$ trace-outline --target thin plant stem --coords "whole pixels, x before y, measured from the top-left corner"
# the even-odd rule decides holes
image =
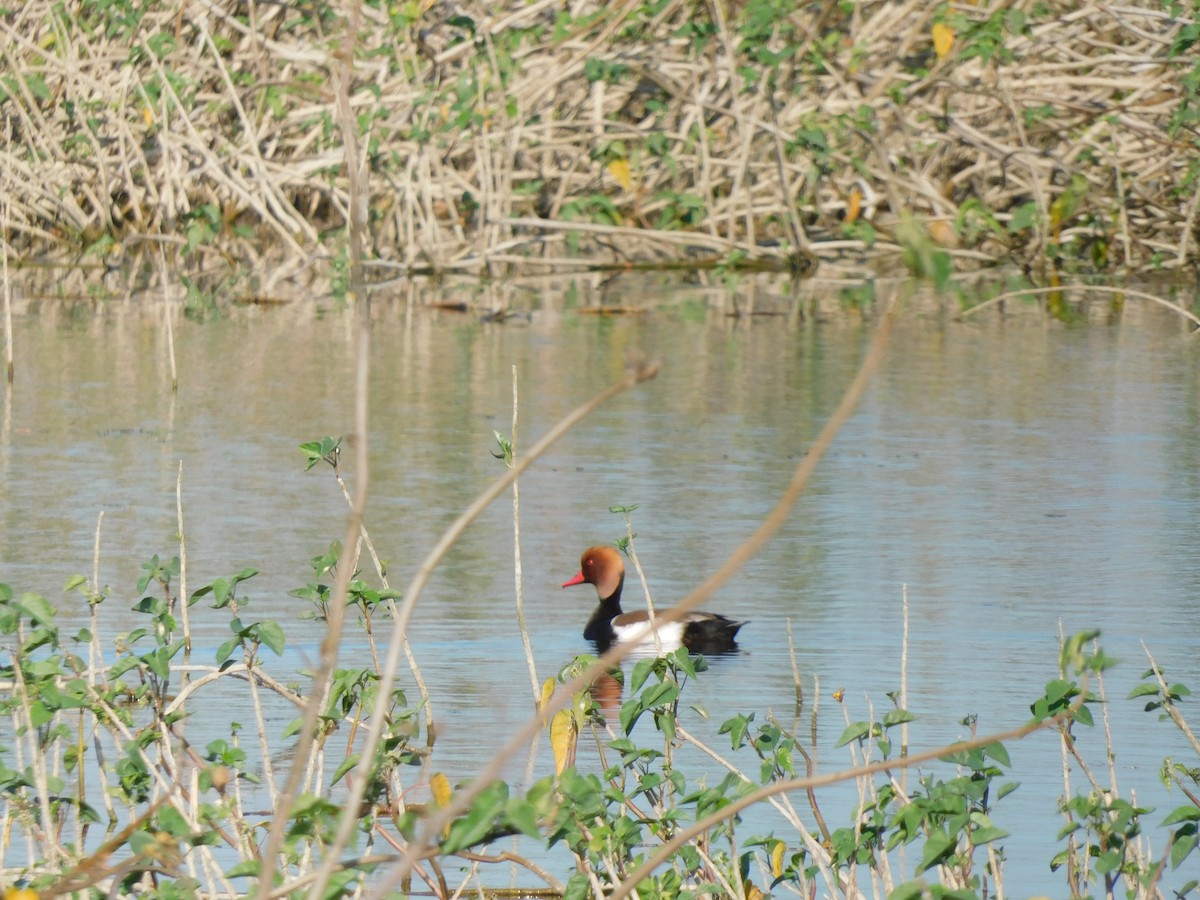
[[[276,780],[266,725],[259,689],[259,681],[255,676],[255,670],[248,665],[248,680],[251,702],[254,712],[256,731],[262,755],[261,763],[263,771],[262,777],[267,787],[270,800],[273,808],[278,808],[279,803],[278,786]]]
[[[907,683],[910,640],[910,625],[908,587],[905,583],[902,587],[902,634],[900,680],[900,709],[908,710],[908,698]],[[909,741],[909,725],[907,718],[901,725],[901,739],[900,754],[902,758],[907,752]],[[900,784],[904,794],[907,795],[907,769],[902,771]]]
[[[35,828],[39,835],[37,845],[45,854],[49,863],[53,865],[66,856],[54,832],[54,818],[51,814],[46,755],[37,747],[41,730],[33,724],[30,695],[24,677],[24,625],[19,623],[16,638],[16,645],[12,652],[13,693],[19,700],[20,725],[13,731],[15,735],[25,734],[28,742],[28,755],[35,785],[40,813],[40,827]],[[17,744],[21,743],[18,737]]]
[[[184,645],[183,650],[183,685],[186,686],[192,646],[192,637],[190,628],[189,609],[187,586],[187,554],[184,523],[184,514],[182,494],[183,461],[181,458],[178,468],[176,490],[177,532],[179,547],[180,571],[179,575],[180,615],[182,624]]]
[[[654,643],[656,656],[662,656],[663,652],[661,638],[657,629],[655,609],[647,579],[636,552],[634,534],[630,517],[626,514],[627,544],[626,544],[630,559],[633,564],[642,586],[646,604],[649,626]]]
[[[366,227],[365,160],[360,152],[349,93],[361,19],[361,0],[350,0],[345,37],[338,52],[336,95],[350,194],[347,234],[351,294],[355,310],[355,363],[354,404],[356,477],[354,503],[349,513],[331,601],[327,610],[326,631],[321,647],[321,659],[303,719],[294,760],[270,830],[257,887],[259,897],[265,897],[271,892],[283,832],[299,793],[304,764],[311,761],[318,717],[325,700],[337,659],[349,587],[367,502],[369,481],[368,412],[370,333],[370,301],[362,271],[362,242]],[[321,897],[355,821],[344,813],[335,843],[328,851],[309,892],[312,900]],[[347,810],[356,813],[367,780],[364,773],[355,783],[359,794]],[[390,702],[390,686],[380,688],[380,705]]]
[[[159,244],[158,251],[160,282],[163,293],[163,300],[162,304],[167,340],[172,395],[178,392],[178,382],[173,325],[173,305],[171,301],[171,294],[168,284],[167,270],[164,250]]]
[[[103,652],[100,644],[98,608],[102,597],[99,579],[101,533],[104,511],[98,513],[94,538],[92,582],[89,589],[90,621],[89,662],[88,682],[95,688],[97,675],[102,669]]]
[[[514,565],[514,575],[517,618],[524,651],[530,675],[533,700],[535,708],[541,697],[540,683],[533,654],[524,611],[523,598],[523,576],[520,537],[519,479],[514,478],[512,482],[513,509]],[[512,386],[513,406],[511,439],[511,461],[515,464],[518,447],[519,401],[517,367],[514,363],[512,367]]]
[[[5,338],[6,384],[11,388],[14,381],[14,361],[11,295],[11,286],[8,267],[9,201],[7,196],[2,204],[3,210],[2,224],[0,224],[0,282],[2,282],[4,308]],[[5,134],[11,134],[7,115],[5,121]]]
[[[791,618],[786,619],[787,630],[787,639],[796,700],[793,731],[798,732],[802,718],[804,702],[804,695],[801,677],[799,670],[793,636]],[[814,707],[812,716],[811,751],[804,747],[798,739],[794,745],[805,761],[807,776],[815,774],[817,763],[816,713],[819,702],[819,683],[814,684]],[[806,795],[818,828],[826,844],[832,844],[832,836],[821,811],[814,791],[809,790]]]

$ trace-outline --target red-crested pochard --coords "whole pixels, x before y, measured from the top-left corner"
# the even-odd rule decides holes
[[[647,610],[623,613],[620,602],[626,568],[620,554],[611,546],[594,546],[582,554],[580,572],[561,586],[566,587],[587,583],[595,586],[600,604],[585,626],[584,637],[596,643],[601,653],[615,644],[627,642],[647,625],[649,618]],[[713,613],[692,612],[679,621],[656,627],[664,651],[673,651],[682,645],[694,652],[712,654],[729,652],[737,648],[735,637],[739,629],[746,623]],[[641,643],[653,645],[653,636],[648,634]]]

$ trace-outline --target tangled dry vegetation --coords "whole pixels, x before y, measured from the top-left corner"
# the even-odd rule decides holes
[[[901,0],[786,2],[779,0],[535,0],[363,3],[363,28],[353,48],[345,46],[346,3],[256,0],[113,0],[73,4],[29,0],[0,17],[3,213],[9,252],[21,256],[167,247],[178,267],[245,269],[268,262],[279,276],[336,272],[345,259],[344,223],[349,189],[334,95],[338,55],[353,52],[356,80],[349,90],[368,156],[369,260],[377,274],[456,270],[496,275],[514,269],[608,264],[760,266],[806,271],[814,261],[903,261],[918,274],[1011,261],[1044,278],[1065,271],[1125,272],[1160,268],[1191,273],[1196,260],[1200,105],[1199,4],[1165,3],[1152,10],[1097,2],[930,3]]]

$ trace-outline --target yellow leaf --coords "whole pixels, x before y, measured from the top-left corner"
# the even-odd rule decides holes
[[[551,698],[555,689],[555,680],[551,678],[547,678],[543,685],[542,692],[538,705],[539,710],[545,709]]]
[[[567,766],[572,764],[574,760],[577,731],[574,718],[569,710],[560,710],[552,719],[550,727],[551,743],[554,755],[556,772],[560,774]]]
[[[435,804],[440,807],[445,807],[449,803],[451,796],[451,790],[447,777],[442,773],[438,772],[433,775],[430,780],[430,786]]]
[[[142,111],[144,120],[147,126],[152,126],[154,123],[154,115],[152,109],[149,107],[143,107]]]
[[[631,178],[629,162],[624,159],[614,159],[609,163],[607,168],[619,184],[627,191],[631,189]]]
[[[857,219],[860,212],[863,196],[861,191],[856,187],[851,190],[848,198],[845,219],[845,223],[852,223]]]
[[[934,47],[939,59],[943,58],[949,53],[954,41],[954,32],[952,28],[944,23],[939,22],[932,25],[932,36]]]
[[[781,877],[783,873],[783,859],[785,848],[785,844],[781,841],[774,846],[771,855],[771,859],[772,871],[775,878]]]
[[[929,221],[927,228],[929,235],[936,244],[943,247],[956,248],[959,244],[958,235],[952,223],[941,219]]]

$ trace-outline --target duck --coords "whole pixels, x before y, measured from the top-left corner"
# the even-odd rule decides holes
[[[649,623],[649,613],[645,610],[623,613],[620,603],[626,568],[621,555],[612,546],[593,546],[582,553],[579,573],[562,584],[564,588],[586,583],[595,586],[599,604],[584,628],[583,637],[595,643],[602,654],[616,644],[627,643]],[[678,621],[665,624],[656,628],[664,652],[671,652],[684,645],[691,652],[712,655],[737,651],[736,634],[746,623],[719,614],[695,611]],[[653,645],[653,636],[648,633],[641,643]]]

